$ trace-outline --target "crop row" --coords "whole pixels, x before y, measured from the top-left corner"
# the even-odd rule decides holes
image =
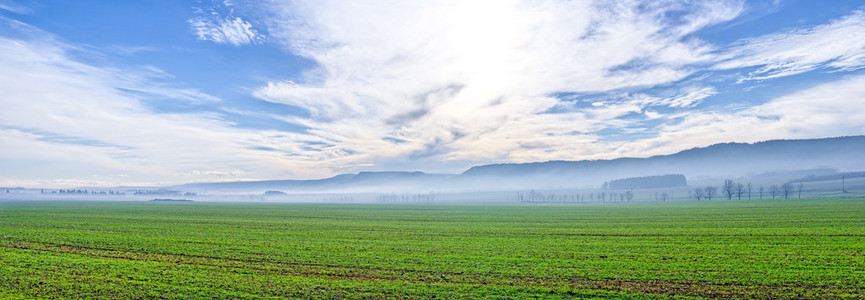
[[[384,298],[534,297],[551,298],[581,296],[671,296],[777,298],[858,298],[865,294],[865,228],[861,216],[865,214],[865,201],[836,199],[763,202],[681,203],[534,206],[302,205],[176,203],[1,202],[0,212],[0,297],[11,298],[16,295],[56,297],[155,298],[379,297]]]

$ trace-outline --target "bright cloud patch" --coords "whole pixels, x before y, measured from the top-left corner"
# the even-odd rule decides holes
[[[216,180],[316,178],[366,170],[417,170],[456,173],[479,163],[595,159],[662,154],[720,142],[833,136],[865,133],[865,88],[865,12],[847,6],[845,14],[831,8],[834,17],[794,30],[779,25],[755,37],[747,30],[756,5],[742,0],[710,1],[672,0],[650,1],[551,0],[451,1],[304,1],[278,0],[236,3],[212,0],[179,14],[152,14],[167,18],[145,30],[122,30],[152,38],[179,31],[188,38],[166,41],[134,38],[134,45],[107,40],[74,40],[82,35],[59,36],[11,18],[10,6],[0,4],[0,73],[0,184],[36,186],[148,184]],[[28,22],[47,17],[34,8]],[[82,23],[78,29],[87,34],[93,31]],[[777,7],[799,4],[781,1]]]
[[[279,16],[272,21],[271,35],[292,52],[314,59],[321,66],[308,72],[304,81],[272,82],[256,94],[266,100],[305,108],[313,118],[295,120],[353,153],[389,157],[421,153],[440,155],[440,159],[489,159],[522,161],[578,158],[599,153],[596,131],[622,125],[615,119],[641,110],[639,105],[630,104],[587,111],[576,110],[544,113],[561,104],[552,94],[566,92],[601,92],[626,88],[649,87],[678,81],[695,72],[690,66],[710,60],[711,47],[689,36],[697,30],[737,17],[742,8],[740,1],[682,2],[670,1],[655,5],[583,1],[408,2],[400,3],[365,1],[318,1],[310,2],[280,2],[273,5]],[[713,91],[697,90],[676,99],[656,99],[652,104],[680,108],[693,107]]]

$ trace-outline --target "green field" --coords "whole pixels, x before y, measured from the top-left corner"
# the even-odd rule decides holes
[[[662,203],[555,205],[328,205],[123,202],[0,202],[0,299],[55,298],[168,299],[253,298],[565,298],[593,297],[606,298],[865,298],[865,199],[833,199],[829,200],[724,201]]]

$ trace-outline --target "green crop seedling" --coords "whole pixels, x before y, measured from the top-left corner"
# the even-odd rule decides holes
[[[0,202],[0,294],[1,298],[230,299],[331,298],[640,298],[696,297],[703,298],[862,298],[865,291],[865,199],[834,199],[830,200],[747,201],[577,205],[313,205],[265,204],[97,202]]]

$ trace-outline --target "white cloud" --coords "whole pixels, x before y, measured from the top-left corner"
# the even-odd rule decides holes
[[[259,44],[263,42],[266,37],[253,28],[252,24],[238,17],[214,18],[210,16],[206,17],[200,16],[189,20],[190,25],[194,31],[199,40],[203,40],[210,41],[221,44],[231,44],[235,46],[250,44]]]
[[[634,142],[619,150],[618,155],[631,155],[638,154],[647,155],[671,153],[685,148],[705,146],[723,141],[754,142],[775,139],[819,138],[837,136],[860,135],[865,131],[865,100],[865,75],[853,76],[830,82],[775,98],[763,104],[731,111],[697,111],[682,115],[681,122],[661,127],[658,137]]]
[[[865,39],[862,34],[865,30],[865,11],[855,11],[849,15],[826,24],[807,29],[767,35],[740,41],[727,53],[721,56],[720,62],[714,67],[718,69],[731,69],[747,67],[761,67],[746,76],[742,80],[761,80],[798,74],[822,68],[841,70],[852,70],[865,67]]]
[[[774,99],[764,104],[749,109],[748,113],[753,114],[765,123],[771,124],[778,130],[781,137],[818,137],[848,135],[856,135],[865,132],[865,105],[865,75],[849,77],[823,84]]]
[[[219,101],[211,96],[195,90],[171,88],[161,85],[159,72],[150,68],[106,68],[82,63],[67,52],[76,47],[57,41],[45,33],[32,35],[35,39],[25,40],[0,36],[0,87],[0,145],[0,161],[5,166],[0,172],[0,182],[65,185],[75,183],[90,183],[95,185],[142,184],[160,184],[207,180],[227,180],[325,176],[340,168],[339,162],[318,162],[314,153],[293,146],[310,138],[290,133],[236,129],[213,114],[171,113],[154,113],[136,97],[118,88],[157,94],[179,101]],[[254,150],[252,145],[269,145],[262,141],[283,142],[273,147],[284,152]],[[18,27],[38,33],[37,29],[16,22]],[[287,158],[286,153],[301,155],[303,159]]]
[[[268,39],[318,63],[301,78],[268,83],[253,94],[268,101],[296,106],[311,112],[309,116],[274,116],[275,112],[233,110],[238,113],[271,116],[307,129],[301,132],[238,129],[215,114],[155,113],[142,104],[150,96],[197,103],[217,103],[221,100],[200,91],[164,84],[171,75],[155,68],[107,68],[81,62],[68,53],[73,47],[43,34],[24,34],[31,39],[0,37],[0,129],[0,162],[28,161],[30,175],[0,170],[0,182],[91,183],[100,185],[221,180],[321,177],[406,161],[432,161],[430,171],[455,171],[453,162],[518,162],[607,158],[661,154],[723,141],[755,141],[773,138],[799,138],[862,133],[864,108],[865,76],[851,77],[784,96],[754,107],[704,112],[702,104],[720,91],[690,76],[710,63],[721,69],[761,66],[750,78],[769,78],[820,68],[847,70],[862,68],[862,42],[841,38],[863,24],[861,12],[813,29],[750,39],[737,44],[732,51],[719,50],[695,37],[696,31],[734,18],[743,10],[741,1],[487,1],[395,1],[271,1]],[[262,43],[264,38],[251,24],[232,13],[199,15],[188,21],[200,39],[235,45]],[[644,136],[617,141],[605,138],[605,130]],[[676,121],[657,127],[634,126],[648,122]],[[560,94],[577,95],[566,100],[557,98]]]
[[[708,87],[703,87],[701,88],[693,87],[683,89],[683,94],[681,94],[671,98],[652,102],[653,105],[664,105],[676,108],[688,108],[693,107],[701,103],[705,99],[717,94],[716,88]]]
[[[313,129],[308,132],[344,149],[334,155],[358,162],[437,151],[443,160],[518,160],[580,159],[598,149],[595,131],[618,124],[615,118],[641,109],[638,105],[622,105],[585,112],[577,111],[553,114],[545,112],[561,103],[550,94],[564,92],[602,92],[623,88],[646,87],[675,82],[695,72],[690,66],[711,60],[711,47],[689,36],[695,31],[736,17],[743,10],[741,1],[666,1],[662,3],[635,1],[618,2],[596,1],[416,1],[399,3],[368,1],[274,1],[270,7],[277,12],[269,27],[270,37],[291,51],[316,61],[319,67],[307,73],[303,80],[270,83],[256,93],[261,99],[306,108],[313,117],[293,120]],[[691,107],[713,92],[699,89],[692,94],[664,102],[671,107]]]
[[[205,176],[228,177],[239,177],[244,176],[246,172],[239,170],[230,170],[226,171],[222,170],[193,170],[190,175],[200,176],[204,175]]]
[[[612,103],[617,103],[620,105],[629,105],[642,108],[677,108],[681,109],[692,108],[702,103],[704,99],[708,98],[717,94],[717,90],[713,87],[684,86],[686,87],[678,87],[671,92],[658,92],[659,95],[650,95],[643,93],[632,94],[624,93],[613,93],[607,96],[608,101]],[[604,102],[598,102],[599,103],[592,106],[602,106]]]

